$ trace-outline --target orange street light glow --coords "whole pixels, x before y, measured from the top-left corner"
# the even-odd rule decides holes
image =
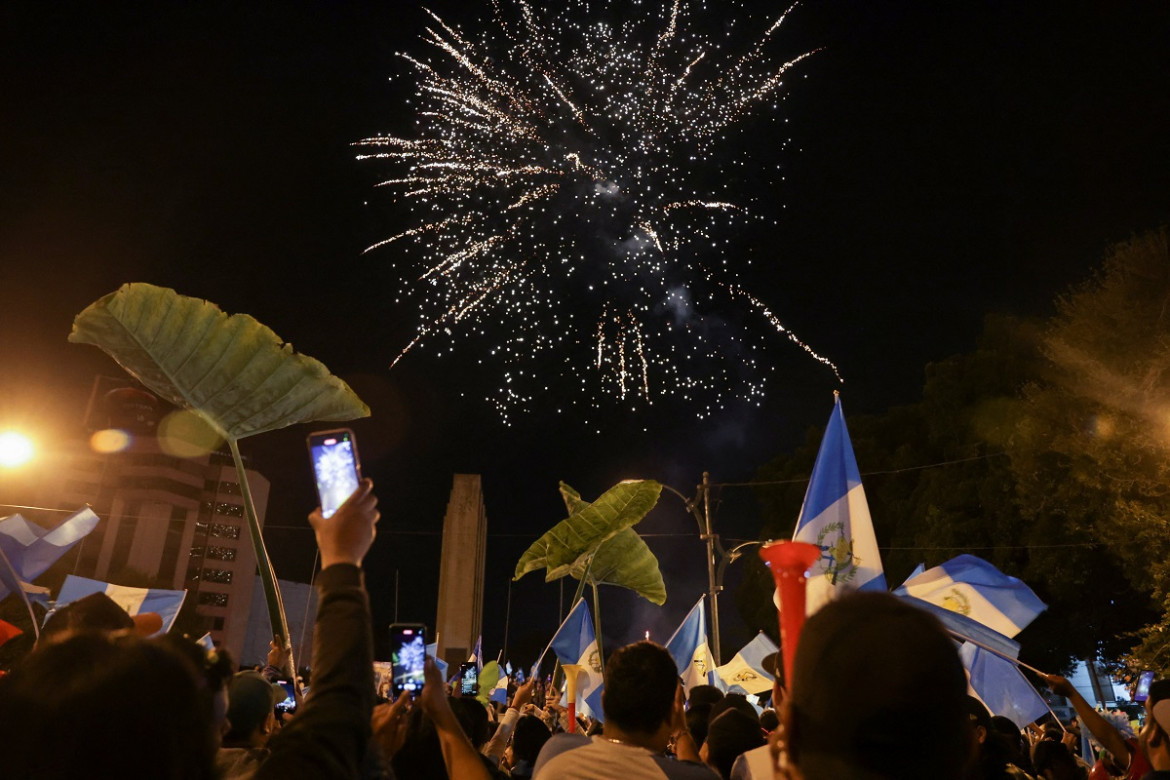
[[[26,436],[14,431],[0,432],[0,467],[18,467],[30,460],[34,454],[33,442]]]

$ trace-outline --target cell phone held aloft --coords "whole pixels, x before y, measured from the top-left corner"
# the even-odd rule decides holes
[[[328,518],[356,491],[361,480],[359,458],[353,432],[347,428],[310,433],[308,437],[308,446],[323,517]]]
[[[460,685],[461,694],[467,696],[477,696],[479,692],[478,671],[477,664],[473,662],[464,662],[460,668]]]
[[[396,623],[389,626],[391,651],[392,691],[395,698],[405,690],[415,694],[421,691],[425,683],[424,667],[426,656],[426,629],[422,624],[410,624]]]

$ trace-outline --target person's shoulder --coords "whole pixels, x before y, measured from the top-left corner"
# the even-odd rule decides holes
[[[680,761],[663,756],[654,756],[654,761],[663,772],[666,780],[718,780],[719,774],[707,765],[703,764]]]
[[[553,736],[546,741],[539,754],[532,773],[533,777],[539,775],[549,763],[554,762],[565,753],[593,743],[591,739],[581,734],[575,734],[562,733]]]

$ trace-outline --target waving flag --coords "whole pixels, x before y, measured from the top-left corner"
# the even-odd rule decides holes
[[[970,692],[984,703],[992,714],[1010,718],[1021,730],[1051,711],[1046,702],[1012,662],[969,643],[963,643],[958,652],[967,672]]]
[[[902,593],[895,593],[912,605],[930,612],[942,623],[944,628],[956,639],[983,645],[998,654],[1010,659],[1018,658],[1020,646],[1016,641],[962,614]]]
[[[715,670],[721,684],[725,691],[746,694],[760,694],[771,691],[774,679],[773,675],[764,668],[763,659],[771,654],[777,653],[779,648],[761,631],[753,640],[746,645],[727,663]]]
[[[508,694],[509,678],[507,674],[501,674],[495,686],[489,694],[489,701],[507,705],[508,701]]]
[[[715,679],[715,668],[709,647],[704,608],[705,596],[701,596],[668,641],[666,647],[673,657],[687,693],[695,686],[709,684]]]
[[[814,613],[839,592],[849,590],[886,590],[886,583],[868,506],[839,399],[837,396],[810,479],[793,539],[814,544],[822,549],[822,558],[809,569],[806,601],[808,614]]]
[[[22,583],[30,583],[39,576],[97,526],[100,518],[87,507],[71,515],[52,530],[47,530],[17,514],[0,520],[0,550],[10,566],[0,566],[4,571],[0,571],[0,600],[14,591],[25,589]]]
[[[577,664],[584,668],[577,678],[577,711],[602,720],[601,694],[603,687],[603,672],[592,620],[585,599],[579,599],[554,636],[550,646],[562,664]],[[561,698],[563,703],[567,702],[567,694]]]
[[[162,628],[156,634],[163,634],[170,630],[180,610],[186,595],[186,590],[175,590],[136,588],[116,585],[96,580],[68,575],[59,592],[55,607],[59,608],[94,593],[104,593],[132,616],[148,613],[158,614],[162,621]]]
[[[964,554],[910,578],[894,592],[912,596],[966,616],[1008,637],[1014,637],[1047,607],[1025,583],[1018,579],[1004,574],[989,563],[973,555]]]

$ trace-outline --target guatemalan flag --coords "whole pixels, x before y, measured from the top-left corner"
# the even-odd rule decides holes
[[[702,595],[665,645],[674,659],[685,690],[688,694],[692,688],[698,685],[712,684],[716,682],[715,668],[708,642],[704,606],[706,596]]]
[[[761,632],[726,664],[717,668],[716,673],[720,680],[725,691],[730,692],[759,695],[771,691],[774,679],[773,675],[765,669],[763,661],[769,655],[777,653],[779,649],[765,633]]]
[[[100,518],[87,507],[71,515],[55,528],[49,531],[17,514],[0,520],[0,550],[8,565],[0,564],[0,600],[16,590],[30,590],[26,585],[39,576],[83,538],[96,528]]]
[[[959,649],[959,654],[967,673],[969,693],[982,701],[993,714],[1010,718],[1021,730],[1050,712],[1047,703],[1023,675],[1014,662],[965,641]]]
[[[579,599],[554,636],[550,646],[562,665],[578,664],[584,669],[577,677],[577,711],[603,721],[601,698],[603,687],[602,665],[592,619],[585,599]],[[567,692],[562,698],[562,703],[567,703]]]
[[[908,595],[964,615],[1008,637],[1014,637],[1047,607],[1025,583],[1018,579],[1004,574],[989,563],[973,555],[964,554],[910,578],[895,592],[901,595]]]
[[[808,614],[812,614],[839,593],[852,590],[886,590],[886,583],[868,506],[839,399],[835,394],[835,402],[810,479],[794,535],[794,541],[808,542],[821,548],[822,556],[809,570],[806,600]]]
[[[122,586],[72,575],[68,575],[60,590],[54,608],[58,608],[95,593],[104,593],[132,616],[148,613],[158,614],[162,622],[162,627],[158,634],[166,633],[173,625],[186,596],[186,590],[147,589]]]

